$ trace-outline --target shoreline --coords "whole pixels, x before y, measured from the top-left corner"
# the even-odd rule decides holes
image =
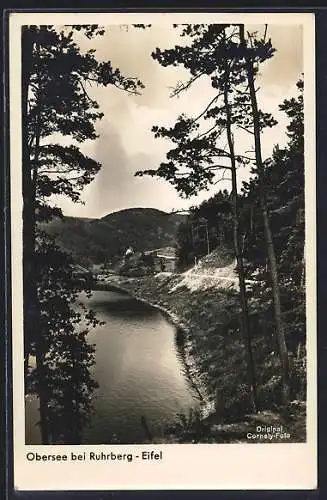
[[[254,413],[249,406],[248,390],[245,376],[246,356],[244,346],[244,340],[238,327],[238,299],[236,291],[213,283],[195,288],[187,285],[181,275],[169,273],[159,273],[155,275],[138,277],[113,276],[105,283],[96,283],[95,290],[117,291],[125,294],[158,310],[177,328],[182,332],[183,340],[181,347],[182,360],[188,380],[199,398],[200,424],[204,433],[199,442],[230,443],[257,443],[261,440],[248,440],[247,433],[255,430],[258,425],[264,426],[277,425],[282,426],[290,432],[290,442],[301,443],[306,442],[306,401],[301,398],[291,400],[287,409],[275,403],[269,385],[272,375],[270,366],[269,347],[264,343],[265,352],[262,352],[262,343],[265,339],[259,331],[254,343],[258,355],[257,364],[261,379],[261,395],[260,408]],[[198,426],[195,421],[189,424],[194,429]]]
[[[95,290],[117,291],[125,294],[161,312],[168,321],[177,328],[182,331],[183,335],[182,352],[182,358],[187,377],[193,389],[196,393],[199,399],[201,414],[203,418],[208,417],[214,410],[212,402],[208,396],[206,387],[201,380],[201,374],[195,357],[192,353],[193,344],[189,328],[178,315],[166,307],[141,296],[131,289],[126,287],[126,283],[119,283],[115,282],[103,283],[97,283]],[[139,278],[128,278],[128,282],[136,284],[139,282]]]

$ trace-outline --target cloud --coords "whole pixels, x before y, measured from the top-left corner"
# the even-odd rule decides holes
[[[272,45],[276,50],[274,57],[267,61],[263,72],[262,83],[268,90],[272,87],[278,87],[279,93],[283,93],[298,80],[303,70],[303,55],[302,32],[302,26],[298,25],[292,25],[280,26],[273,25],[268,27],[268,35],[272,40]]]
[[[138,170],[147,169],[153,167],[151,156],[145,152],[128,154],[123,144],[120,132],[112,125],[106,125],[102,132],[94,150],[94,157],[102,164],[102,168],[88,189],[87,198],[90,212],[93,217],[101,217],[111,212],[125,208],[140,207],[153,207],[164,210],[173,205],[176,198],[175,190],[166,182],[148,177],[135,177],[134,173]],[[75,215],[80,214],[85,210],[81,207],[76,206]]]
[[[119,67],[123,75],[141,78],[146,86],[141,96],[131,96],[113,87],[93,87],[88,89],[93,98],[99,102],[104,118],[98,126],[99,138],[92,146],[92,156],[102,164],[102,168],[94,181],[85,190],[83,197],[86,202],[85,207],[75,207],[66,203],[62,205],[66,213],[78,215],[102,216],[111,211],[134,206],[150,206],[168,210],[173,207],[181,208],[199,202],[210,195],[206,192],[188,201],[182,201],[174,190],[168,183],[147,177],[135,178],[134,174],[137,169],[157,168],[171,145],[168,141],[155,139],[150,129],[154,124],[169,126],[183,112],[195,116],[210,99],[211,88],[205,80],[201,81],[188,93],[183,93],[179,99],[169,97],[170,89],[180,80],[185,80],[186,72],[180,68],[164,68],[151,58],[151,53],[156,47],[171,48],[185,40],[178,37],[178,32],[168,25],[157,25],[150,29],[142,30],[129,27],[110,26],[105,36],[96,41],[79,40],[83,50],[94,47],[98,58],[102,60],[111,60],[114,67]],[[261,66],[259,103],[265,111],[271,112],[279,120],[279,125],[265,134],[262,139],[264,157],[270,155],[274,144],[285,141],[286,118],[278,111],[278,106],[284,99],[295,91],[295,84],[303,70],[302,61],[302,26],[290,25],[269,25],[267,34],[276,50],[275,56]],[[239,149],[250,149],[252,137],[241,134],[237,145]],[[220,188],[229,187],[227,183],[221,183],[210,190],[210,194]],[[239,177],[244,180],[249,173],[242,170]],[[255,28],[264,30],[263,25]]]
[[[140,29],[129,26],[112,25],[107,27],[105,35],[91,42],[83,38],[79,37],[79,43],[84,50],[95,47],[97,60],[110,60],[114,68],[119,68],[122,74],[127,77],[138,77],[145,86],[141,96],[131,97],[133,101],[139,103],[144,106],[153,107],[160,106],[160,100],[167,97],[169,92],[169,88],[174,86],[178,77],[182,75],[188,75],[186,71],[179,68],[163,68],[150,56],[156,47],[165,48],[173,47],[176,43],[181,44],[181,41],[177,31],[171,26],[167,26],[163,24],[158,24],[149,29]]]

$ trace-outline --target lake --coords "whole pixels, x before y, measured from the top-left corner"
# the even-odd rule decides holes
[[[90,299],[84,297],[82,301],[95,311],[99,320],[104,321],[105,325],[98,326],[89,333],[88,340],[96,346],[95,358],[96,362],[92,370],[93,376],[100,386],[94,393],[94,410],[89,425],[83,429],[83,444],[101,444],[110,443],[115,435],[120,443],[128,444],[145,442],[148,428],[152,436],[160,438],[167,426],[175,421],[178,413],[188,413],[189,409],[198,406],[199,402],[186,376],[181,354],[180,333],[164,316],[161,312],[123,293],[112,291],[94,291]],[[39,433],[35,423],[38,417],[37,400],[30,400],[26,406],[26,444],[39,444]]]

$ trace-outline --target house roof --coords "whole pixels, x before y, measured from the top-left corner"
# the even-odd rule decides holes
[[[83,267],[78,264],[73,264],[72,267],[75,272],[84,273],[89,273],[91,272],[87,269]]]
[[[159,248],[145,251],[144,253],[147,254],[152,254],[156,253],[157,255],[158,256],[162,256],[175,258],[176,254],[176,249],[173,247],[163,247]]]
[[[157,254],[157,255],[158,258],[162,258],[168,260],[176,260],[176,256],[169,255]]]

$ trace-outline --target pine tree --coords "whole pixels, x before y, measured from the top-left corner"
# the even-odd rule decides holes
[[[185,84],[181,83],[175,88],[174,96],[190,88],[199,78],[209,76],[211,86],[215,91],[215,95],[196,118],[189,118],[184,115],[180,116],[174,127],[169,129],[162,127],[152,127],[156,137],[167,137],[177,145],[167,153],[168,163],[162,163],[157,170],[149,170],[139,173],[159,176],[164,178],[174,185],[181,195],[188,197],[216,182],[216,172],[223,170],[222,181],[226,172],[230,172],[232,185],[233,243],[239,280],[241,311],[241,329],[246,346],[248,361],[248,378],[251,409],[255,411],[258,407],[255,374],[246,290],[239,221],[239,202],[237,190],[237,169],[239,164],[243,165],[248,163],[248,158],[236,154],[232,129],[236,126],[247,127],[248,113],[252,105],[247,97],[239,94],[238,88],[245,82],[246,77],[243,71],[242,59],[239,49],[237,27],[225,25],[189,25],[182,30],[182,36],[189,36],[193,42],[188,46],[177,46],[173,49],[161,51],[157,49],[153,56],[164,66],[181,64],[190,71],[191,77]],[[226,149],[219,147],[219,140],[226,134],[228,145]],[[262,117],[263,125],[267,124],[271,117],[267,115]],[[211,121],[210,127],[203,124]]]
[[[82,153],[79,144],[97,138],[95,123],[103,117],[97,102],[89,96],[88,91],[91,84],[107,86],[111,85],[134,95],[143,86],[138,79],[123,77],[118,69],[114,69],[110,62],[98,62],[92,49],[83,54],[74,40],[75,32],[82,32],[90,39],[104,34],[104,30],[95,25],[81,26],[75,25],[57,29],[53,26],[23,26],[22,31],[22,143],[23,215],[24,306],[25,373],[28,373],[28,361],[31,354],[36,358],[35,383],[40,403],[40,423],[43,444],[50,443],[56,433],[53,429],[54,413],[59,411],[52,408],[53,396],[58,401],[64,397],[65,402],[62,406],[65,417],[84,413],[78,410],[82,403],[87,406],[87,393],[93,386],[87,372],[87,366],[92,360],[92,349],[87,346],[85,334],[74,337],[72,327],[81,319],[72,308],[78,291],[72,281],[71,269],[61,252],[38,228],[38,223],[61,215],[61,211],[49,203],[53,194],[67,196],[74,202],[79,202],[82,189],[92,180],[101,167],[99,163]],[[70,144],[65,146],[59,138],[56,144],[53,135],[70,138]],[[91,313],[86,311],[85,316],[91,326],[96,322]],[[76,441],[77,437],[71,429],[71,440]],[[67,393],[68,387],[75,395]],[[75,426],[80,426],[74,417]]]
[[[288,404],[290,395],[289,361],[282,316],[279,282],[278,269],[268,210],[264,171],[264,163],[262,158],[261,143],[261,132],[262,128],[261,121],[262,115],[258,107],[257,97],[255,85],[255,76],[257,72],[257,65],[260,60],[264,60],[271,56],[271,42],[257,39],[248,34],[249,47],[245,37],[244,30],[244,25],[240,25],[239,29],[241,49],[244,51],[243,58],[244,56],[252,113],[252,126],[254,139],[255,153],[255,160],[260,186],[260,204],[263,218],[265,238],[267,247],[267,252],[271,277],[274,308],[274,315],[277,340],[282,371],[282,398],[284,406]]]

